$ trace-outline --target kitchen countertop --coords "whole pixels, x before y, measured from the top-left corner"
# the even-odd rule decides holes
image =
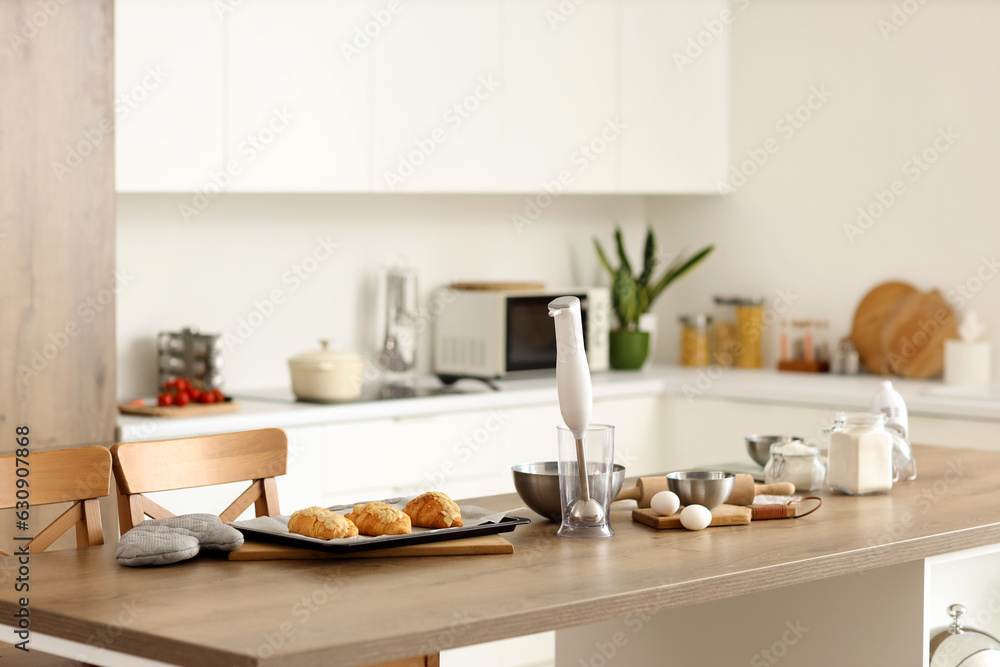
[[[889,495],[855,498],[824,493],[824,507],[809,517],[703,530],[655,530],[630,520],[632,502],[617,503],[612,510],[613,539],[579,540],[556,538],[556,525],[526,511],[534,522],[507,535],[516,548],[513,555],[313,561],[232,562],[205,557],[165,568],[123,568],[114,563],[114,545],[44,553],[31,556],[31,631],[83,643],[112,625],[120,629],[110,647],[114,651],[188,665],[251,664],[267,638],[280,630],[284,635],[268,646],[266,664],[276,667],[330,664],[363,665],[467,645],[623,617],[630,612],[685,606],[914,561],[942,554],[1000,543],[1000,491],[993,472],[1000,468],[1000,453],[935,447],[916,447],[922,475],[916,481],[898,484]],[[0,589],[0,616],[12,620],[20,594],[9,585]],[[490,509],[508,509],[521,504],[515,495],[503,495],[471,501]],[[121,619],[124,604],[139,611],[124,624]],[[303,604],[325,588],[329,592],[305,611]],[[3,568],[17,567],[12,558],[2,561]]]
[[[326,405],[294,402],[289,388],[232,391],[243,407],[240,413],[190,418],[161,419],[119,415],[122,442],[191,436],[268,427],[290,427],[384,418],[393,418],[524,405],[556,404],[557,397],[554,377],[496,381],[499,391],[492,391],[476,381],[461,381],[462,392],[422,397]],[[779,372],[775,370],[697,369],[663,365],[639,372],[615,371],[593,374],[594,395],[596,399],[656,394],[671,394],[698,398],[758,402],[796,406],[867,410],[882,378],[878,376],[845,376]],[[947,387],[940,381],[893,380],[894,385],[903,396],[912,415],[1000,421],[1000,385],[977,390]],[[424,384],[436,383],[433,378],[425,378]]]

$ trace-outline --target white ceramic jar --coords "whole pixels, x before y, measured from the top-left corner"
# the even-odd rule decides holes
[[[894,475],[893,462],[893,436],[886,428],[885,416],[880,413],[838,413],[830,430],[827,483],[831,490],[851,495],[866,495],[886,493],[892,488]]]
[[[306,352],[291,358],[288,362],[291,375],[292,391],[299,400],[319,402],[335,402],[351,400],[359,396],[362,389],[362,375],[364,363],[360,355],[348,352],[327,349],[328,341],[320,340],[322,349]]]

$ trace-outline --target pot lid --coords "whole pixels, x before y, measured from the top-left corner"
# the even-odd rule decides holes
[[[328,349],[329,341],[324,339],[320,340],[321,349],[304,352],[294,356],[288,360],[290,364],[301,365],[308,365],[313,366],[319,364],[356,364],[362,361],[361,356],[355,353],[341,350]]]

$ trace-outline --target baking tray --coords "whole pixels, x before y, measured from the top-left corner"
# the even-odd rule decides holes
[[[228,524],[241,532],[246,539],[285,545],[337,554],[346,554],[411,545],[460,539],[477,536],[496,534],[514,531],[516,526],[530,524],[531,520],[523,517],[505,516],[497,523],[488,523],[465,527],[438,529],[426,529],[414,528],[414,533],[403,535],[391,535],[349,542],[338,540],[321,540],[293,534],[278,534],[244,525],[250,521],[236,522]]]

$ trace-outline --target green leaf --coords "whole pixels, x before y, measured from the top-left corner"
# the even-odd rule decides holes
[[[654,235],[652,228],[647,228],[647,234],[644,247],[643,270],[637,281],[642,286],[648,285],[656,265],[656,247]]]
[[[638,319],[640,313],[638,312],[639,302],[638,290],[634,278],[630,272],[620,268],[616,273],[612,288],[612,307],[619,321],[620,329],[627,329],[633,328]]]
[[[620,260],[620,270],[624,268],[629,274],[633,273],[625,251],[622,234],[620,226],[617,226],[615,232],[615,239]]]
[[[598,239],[595,237],[593,240],[595,248],[602,266],[606,269],[613,280],[615,276],[615,271],[608,260]]]
[[[650,292],[650,302],[654,301],[665,288],[674,281],[682,276],[696,266],[710,254],[714,248],[714,245],[709,245],[699,251],[690,258],[682,262],[679,260],[663,275]]]

